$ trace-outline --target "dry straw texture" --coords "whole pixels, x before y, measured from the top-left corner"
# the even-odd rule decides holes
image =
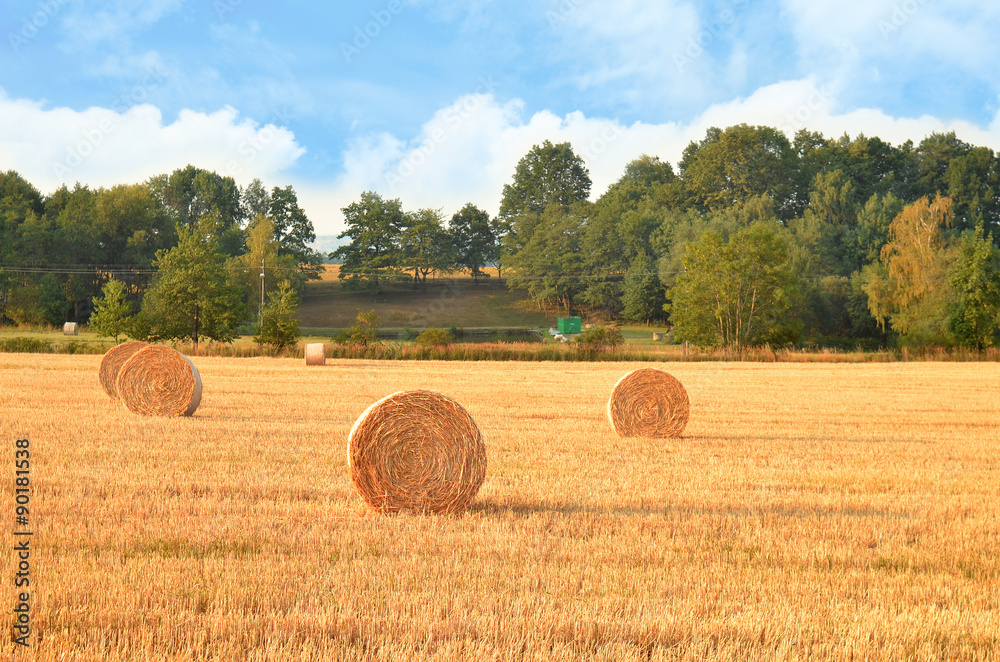
[[[355,423],[349,435],[348,448],[351,478],[358,491],[367,504],[380,513],[412,512],[449,514],[463,510],[476,495],[485,478],[487,462],[483,435],[471,416],[459,403],[435,391],[415,390],[395,393],[372,404]]]
[[[603,411],[617,379],[644,364],[329,360],[325,370],[303,370],[302,358],[196,358],[207,396],[193,419],[146,419],[95,399],[94,389],[78,388],[80,374],[96,373],[100,355],[0,353],[0,439],[13,460],[14,440],[31,437],[36,534],[32,539],[31,649],[0,637],[0,659],[15,662],[400,662],[793,662],[997,661],[1000,640],[1000,570],[1000,434],[1000,371],[995,363],[686,363],[663,366],[689,389],[693,408],[683,444],[618,437]],[[467,408],[488,439],[488,480],[460,517],[357,517],[363,502],[348,477],[346,439],[358,415],[377,399],[416,385],[446,393]],[[0,511],[16,509],[13,475],[4,473]],[[15,577],[18,558],[0,552],[0,577]],[[17,602],[13,589],[0,589],[0,606],[10,614]],[[334,397],[337,408],[316,406]]]
[[[78,324],[74,322],[65,322],[63,329],[64,335],[78,336]]]
[[[114,347],[106,352],[101,362],[99,370],[99,378],[102,388],[111,398],[117,398],[116,384],[119,372],[126,361],[138,351],[148,346],[146,342],[136,341],[129,341]]]
[[[688,422],[690,405],[686,390],[676,378],[662,370],[654,368],[641,368],[622,377],[613,390],[607,406],[608,417],[616,432],[623,437],[643,437],[660,438],[681,436]]]
[[[117,395],[132,412],[143,415],[158,416],[191,416],[201,403],[202,383],[197,369],[187,357],[171,348],[163,346],[149,346],[141,349],[130,357],[121,368],[116,385]]]
[[[305,352],[306,366],[326,366],[325,348],[324,344],[320,343],[311,343],[306,345]]]

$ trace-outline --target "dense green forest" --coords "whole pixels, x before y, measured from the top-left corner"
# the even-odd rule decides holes
[[[645,154],[629,163],[621,177],[592,203],[589,171],[569,143],[536,145],[518,164],[494,218],[471,202],[447,221],[439,209],[404,210],[402,201],[368,191],[344,210],[347,243],[331,255],[344,262],[340,273],[348,288],[377,291],[395,280],[419,288],[429,275],[466,270],[479,282],[488,266],[496,267],[508,287],[526,292],[538,305],[607,319],[672,323],[675,338],[707,346],[806,345],[871,348],[894,345],[987,347],[996,344],[1000,310],[1000,158],[990,149],[966,144],[950,132],[897,146],[866,136],[833,138],[802,130],[791,140],[774,127],[740,125],[710,131],[687,147],[677,167]],[[223,340],[241,320],[251,320],[260,307],[259,265],[274,270],[295,289],[314,273],[321,257],[307,247],[314,233],[290,186],[267,191],[258,180],[242,191],[231,179],[190,167],[139,184],[95,190],[63,187],[46,198],[14,171],[0,176],[0,303],[4,320],[21,324],[87,319],[95,296],[113,275],[149,314],[178,307],[161,293],[164,264],[177,273],[211,261],[221,271],[203,279],[221,288],[202,302],[229,301],[227,314],[217,314]]]
[[[897,146],[866,136],[831,139],[803,130],[791,141],[778,129],[742,125],[713,130],[686,148],[677,168],[646,154],[629,163],[620,179],[592,203],[589,173],[569,143],[537,145],[519,162],[510,184],[505,186],[498,216],[492,219],[470,204],[451,220],[452,241],[434,209],[406,215],[399,200],[385,200],[370,191],[345,210],[348,244],[336,252],[345,261],[341,276],[356,287],[379,288],[386,278],[461,265],[474,271],[492,263],[508,274],[507,285],[525,291],[541,305],[628,321],[664,321],[676,326],[675,338],[709,346],[810,345],[871,348],[890,345],[986,347],[995,344],[1000,315],[997,241],[1000,237],[1000,161],[991,149],[965,144],[953,134],[932,134],[920,143]]]
[[[316,276],[322,258],[309,247],[316,235],[291,186],[267,188],[257,179],[242,190],[232,178],[189,166],[141,183],[94,190],[86,186],[62,187],[46,197],[15,171],[0,173],[0,322],[20,325],[61,324],[66,321],[89,322],[97,299],[104,297],[109,284],[116,300],[107,302],[105,318],[127,318],[119,330],[131,336],[157,340],[205,337],[225,340],[233,337],[240,326],[259,316],[262,269],[272,274],[265,287],[268,296],[280,291],[284,282],[299,289],[306,280]]]

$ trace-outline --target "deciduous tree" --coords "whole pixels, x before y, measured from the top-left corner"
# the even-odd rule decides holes
[[[680,166],[684,187],[691,201],[701,209],[719,211],[752,197],[768,193],[775,201],[778,218],[790,218],[795,216],[801,208],[796,200],[795,179],[796,156],[786,136],[779,130],[769,127],[742,124],[722,130],[711,128],[702,142],[690,144],[685,150]]]
[[[117,345],[120,336],[124,335],[129,329],[133,321],[132,307],[126,296],[126,288],[124,283],[112,277],[105,284],[102,289],[103,296],[99,298],[94,297],[94,311],[90,318],[89,326],[97,332],[99,336],[112,337]]]
[[[278,350],[286,349],[298,343],[300,335],[297,313],[299,301],[298,296],[290,281],[286,279],[280,282],[273,292],[263,310],[253,339],[257,343],[270,346]]]
[[[200,339],[204,337],[223,342],[230,342],[236,337],[238,326],[245,320],[246,310],[239,287],[230,283],[224,265],[225,256],[220,252],[215,238],[200,223],[194,228],[179,228],[179,242],[173,249],[159,251],[154,266],[159,270],[152,285],[144,297],[139,318],[133,326],[135,336],[153,340],[191,340],[196,353]]]
[[[707,231],[699,241],[688,245],[684,260],[684,270],[669,293],[672,300],[670,308],[671,320],[676,327],[675,338],[709,346],[723,346],[741,350],[745,347],[793,342],[797,338],[798,325],[792,314],[798,295],[797,280],[789,268],[787,247],[774,224],[759,222],[735,232],[728,242],[715,232]]]
[[[362,347],[368,347],[378,343],[377,332],[382,320],[375,310],[365,311],[359,309],[354,323],[350,328],[334,337],[333,341],[338,344]]]
[[[948,274],[948,281],[955,295],[949,307],[948,327],[961,345],[978,349],[994,346],[1000,319],[1000,251],[994,244],[991,237],[984,237],[983,229],[981,224],[975,230],[964,233],[959,248],[959,256]]]
[[[558,205],[552,205],[541,214],[526,214],[518,217],[517,223],[529,224],[537,228],[531,232],[531,239],[516,253],[508,259],[512,272],[508,279],[508,286],[512,289],[526,289],[539,305],[552,301],[562,307],[567,313],[571,311],[574,298],[583,290],[585,280],[580,255],[582,227],[586,224],[591,204],[584,202],[567,209]]]
[[[654,262],[643,252],[634,259],[624,279],[622,295],[622,316],[628,320],[643,322],[662,319],[664,315],[665,293]]]
[[[247,229],[247,252],[227,261],[226,266],[232,281],[241,287],[251,317],[257,319],[260,315],[262,299],[271,297],[277,290],[280,282],[288,280],[297,292],[303,285],[305,279],[298,271],[298,266],[293,255],[279,255],[280,244],[275,235],[273,222],[267,215],[259,214]],[[263,284],[264,292],[261,291],[262,284],[261,273],[262,269],[264,273]]]
[[[530,213],[539,214],[552,205],[567,207],[587,199],[591,188],[590,174],[581,158],[575,154],[569,142],[554,144],[547,140],[540,145],[535,145],[517,164],[512,184],[504,184],[499,217],[509,223],[518,215]]]
[[[456,253],[456,265],[469,270],[477,285],[484,266],[495,261],[498,248],[497,241],[489,214],[469,202],[458,212],[454,214],[449,224],[449,228]]]
[[[456,259],[455,251],[450,233],[443,227],[443,218],[440,210],[430,209],[423,209],[408,215],[407,228],[401,233],[400,246],[403,254],[402,258],[408,268],[414,270],[414,283],[425,283],[428,275],[435,272],[445,273],[453,270]]]
[[[67,321],[66,317],[70,306],[66,293],[55,274],[49,273],[41,277],[39,291],[39,305],[41,314],[45,322],[53,326],[60,326]]]
[[[190,165],[173,171],[170,175],[163,174],[151,178],[146,184],[174,223],[184,227],[193,227],[205,216],[211,215],[217,220],[217,226],[214,230],[221,252],[228,256],[240,255],[245,249],[242,227],[247,217],[241,199],[241,191],[233,178]]]
[[[375,292],[381,291],[381,281],[387,278],[394,279],[401,275],[403,253],[400,244],[401,235],[409,223],[399,199],[385,200],[377,193],[369,191],[363,193],[360,200],[342,209],[347,227],[337,238],[351,238],[351,243],[342,246],[329,255],[343,260],[339,277],[353,287],[365,287]]]
[[[906,341],[912,344],[948,344],[951,339],[946,325],[948,305],[952,299],[952,290],[947,277],[949,264],[954,260],[955,252],[942,231],[951,225],[953,217],[952,200],[939,196],[932,202],[926,197],[908,206],[894,219],[889,228],[890,241],[882,248],[880,263],[867,266],[862,273],[865,291],[868,295],[871,313],[883,328],[888,324],[896,332],[909,337]]]
[[[279,243],[279,255],[288,255],[294,258],[299,267],[300,272],[308,279],[318,279],[323,257],[309,246],[316,238],[312,223],[298,203],[297,196],[292,186],[288,184],[285,188],[274,187],[270,193],[268,214],[274,223],[275,237]]]

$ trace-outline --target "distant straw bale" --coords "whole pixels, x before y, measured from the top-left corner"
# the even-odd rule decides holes
[[[364,501],[373,509],[384,514],[404,512],[452,514],[463,510],[476,495],[485,478],[487,465],[484,437],[470,414],[454,400],[434,391],[415,390],[395,393],[375,402],[358,418],[349,435],[348,448],[351,479]]]
[[[134,413],[151,416],[191,416],[200,404],[202,393],[202,384],[199,373],[192,362],[180,352],[165,346],[149,346],[141,349],[130,357],[121,368],[116,385],[116,390],[120,399]]]
[[[325,351],[325,345],[322,343],[311,343],[306,345],[305,352],[306,366],[325,366],[326,362]]]
[[[614,388],[607,406],[608,418],[618,434],[623,437],[638,437],[665,438],[681,436],[688,422],[690,407],[688,396],[683,386],[676,378],[662,370],[654,368],[643,368],[630,373],[621,378]]]
[[[148,346],[146,342],[136,341],[129,341],[114,347],[106,352],[101,362],[99,370],[99,380],[104,391],[112,398],[117,398],[116,383],[121,367],[136,352]]]
[[[64,324],[63,331],[64,335],[73,336],[78,336],[78,324],[75,322],[66,322]]]

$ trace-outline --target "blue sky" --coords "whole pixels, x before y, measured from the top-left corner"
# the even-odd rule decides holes
[[[1000,5],[971,0],[720,0],[713,2],[618,0],[612,4],[593,0],[387,0],[347,2],[228,0],[7,0],[0,9],[0,170],[16,169],[47,194],[64,182],[103,186],[136,182],[190,163],[230,175],[243,185],[258,176],[269,186],[292,184],[319,234],[336,234],[343,224],[339,210],[368,189],[401,199],[406,209],[441,208],[449,215],[470,201],[496,214],[502,189],[520,157],[541,140],[571,141],[590,169],[596,197],[620,175],[628,161],[646,152],[676,164],[686,143],[701,138],[708,127],[743,123],[775,125],[790,134],[804,127],[832,136],[863,133],[898,143],[953,129],[965,140],[1000,150]]]

